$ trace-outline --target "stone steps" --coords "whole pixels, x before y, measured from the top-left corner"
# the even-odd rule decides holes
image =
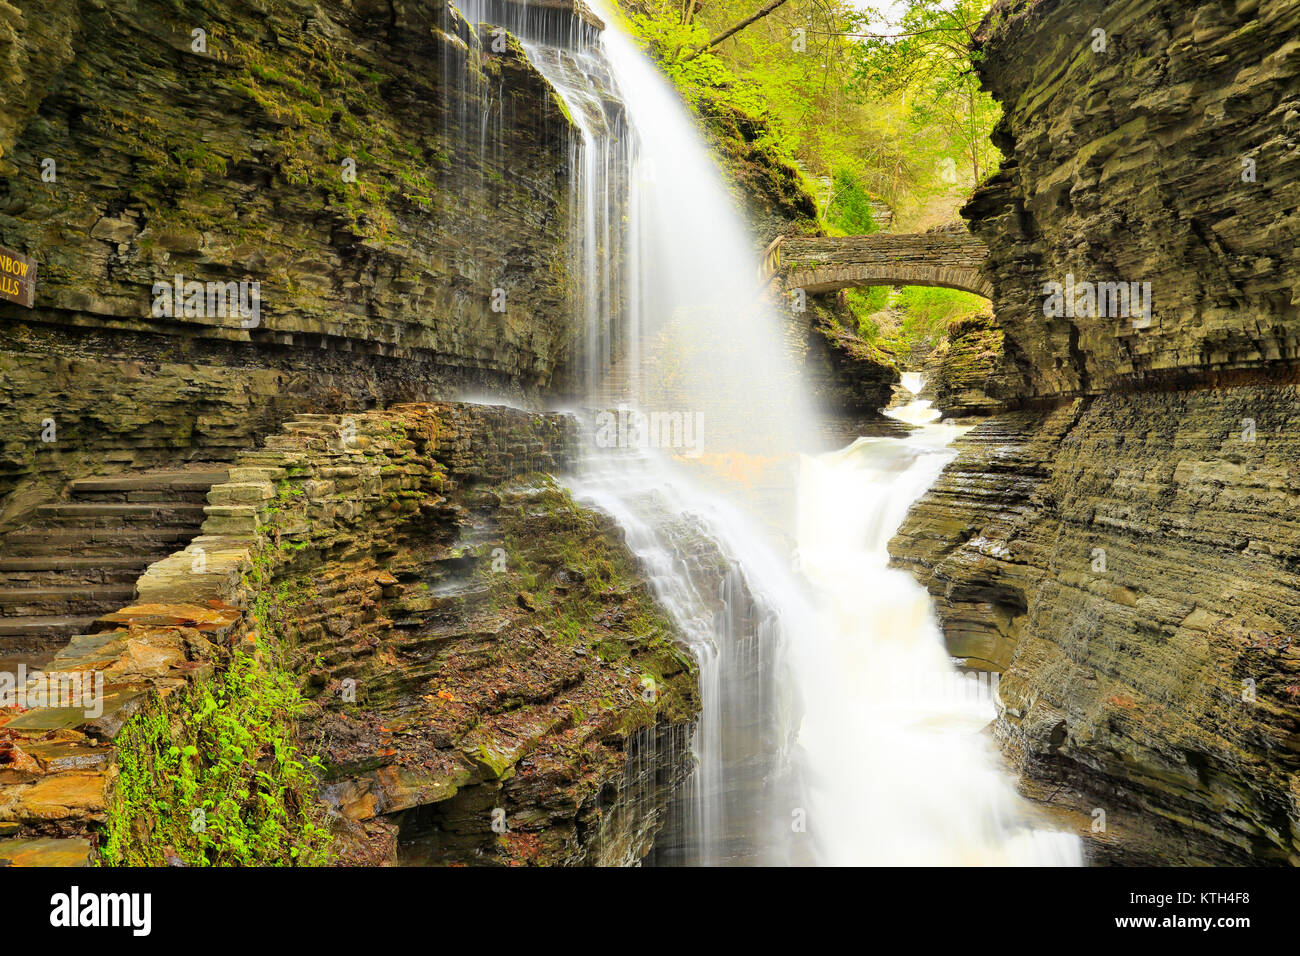
[[[0,573],[0,590],[15,589],[50,589],[120,587],[132,588],[140,575],[138,568],[139,557],[132,557],[130,565],[117,568],[89,569],[74,571],[24,571]],[[116,560],[104,557],[105,561]]]
[[[93,496],[97,500],[117,500],[106,496],[136,493],[187,492],[199,493],[199,501],[211,486],[226,480],[228,468],[215,469],[159,471],[110,477],[101,477],[78,479],[69,483],[69,493],[74,500]]]
[[[0,638],[5,638],[4,645],[6,649],[20,650],[31,649],[21,645],[22,639],[32,638],[32,647],[43,646],[49,643],[48,638],[59,638],[55,643],[60,643],[68,637],[90,627],[98,616],[67,616],[37,615],[39,616],[8,617],[0,616]]]
[[[164,556],[197,535],[199,524],[164,527],[142,526],[138,528],[106,527],[65,528],[38,531],[21,529],[6,536],[4,542],[5,553],[14,557],[35,557],[48,555],[92,557],[96,556],[115,557],[126,555],[148,555],[152,560]]]
[[[169,502],[81,502],[44,505],[37,509],[37,519],[48,527],[116,527],[142,524],[151,525],[202,522],[204,505],[199,502]]]
[[[107,604],[119,605],[129,603],[134,595],[134,581],[126,585],[89,587],[0,588],[0,615],[22,617],[53,613],[73,613],[84,610],[95,611]]]
[[[108,585],[133,585],[139,574],[140,556],[92,556],[42,555],[22,558],[0,558],[0,588],[93,587]]]
[[[111,557],[95,557],[52,555],[41,555],[32,557],[0,558],[0,574],[6,575],[13,574],[52,572],[61,572],[109,570],[116,568],[133,568],[139,560],[134,555]]]
[[[149,565],[184,547],[201,532],[209,487],[226,480],[229,468],[201,464],[190,467],[77,479],[68,484],[66,499],[39,506],[27,524],[0,537],[0,654],[11,655],[55,649],[74,634],[89,627],[98,616],[116,610],[134,599],[136,581]]]

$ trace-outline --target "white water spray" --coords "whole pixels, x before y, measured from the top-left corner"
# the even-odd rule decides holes
[[[901,375],[901,386],[916,397],[912,402],[886,411],[886,415],[907,424],[917,426],[929,425],[938,421],[943,416],[940,411],[932,408],[932,401],[918,398],[924,386],[924,380],[920,373],[908,372]]]
[[[608,26],[597,44],[578,31],[564,44],[556,36],[524,32],[525,50],[561,94],[578,127],[573,198],[577,274],[581,276],[584,375],[590,401],[705,416],[706,453],[689,468],[668,450],[598,450],[574,484],[575,495],[613,514],[700,662],[703,709],[693,746],[698,764],[663,843],[661,863],[1078,863],[1077,840],[1032,829],[1002,770],[976,733],[990,718],[988,698],[952,701],[917,689],[956,681],[922,588],[887,565],[885,545],[911,504],[943,467],[952,430],[937,426],[910,440],[869,439],[837,453],[798,460],[797,452],[815,433],[815,420],[779,315],[757,295],[757,247],[730,200],[713,161],[676,94],[598,2],[589,4]],[[799,575],[792,557],[797,469]],[[937,418],[927,402],[916,402],[917,421]],[[621,116],[604,93],[623,103]]]

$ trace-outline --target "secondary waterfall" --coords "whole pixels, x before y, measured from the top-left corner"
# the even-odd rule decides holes
[[[608,27],[599,36],[587,29],[556,30],[550,9],[472,1],[462,7],[470,20],[500,23],[522,38],[526,53],[560,93],[579,131],[572,151],[574,273],[583,279],[574,306],[581,326],[579,387],[591,418],[592,452],[573,492],[616,517],[699,661],[703,708],[692,746],[697,765],[653,856],[656,863],[1078,863],[1077,840],[1036,830],[978,731],[992,717],[990,698],[947,694],[961,685],[946,655],[923,588],[888,567],[885,545],[910,505],[948,460],[952,429],[932,425],[910,439],[863,439],[841,452],[811,455],[816,417],[783,333],[789,320],[759,295],[757,248],[677,95],[599,3],[588,4]]]

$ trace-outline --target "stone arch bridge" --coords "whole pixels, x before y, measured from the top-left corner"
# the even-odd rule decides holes
[[[812,295],[851,287],[918,285],[951,288],[991,298],[994,290],[979,270],[988,253],[983,243],[969,234],[962,225],[913,234],[877,234],[861,236],[806,238],[778,238],[766,249],[760,275],[765,284],[777,279],[786,290],[801,289]]]

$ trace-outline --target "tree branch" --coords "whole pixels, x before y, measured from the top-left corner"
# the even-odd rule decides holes
[[[764,6],[751,16],[739,22],[711,39],[702,46],[682,57],[682,62],[690,60],[707,51],[758,20],[766,16],[784,4],[788,0],[770,0]]]

